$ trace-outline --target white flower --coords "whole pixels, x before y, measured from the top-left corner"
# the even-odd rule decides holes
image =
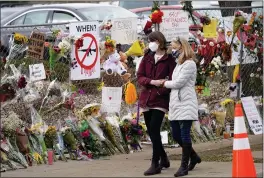
[[[217,47],[220,48],[220,44],[217,44]]]
[[[199,30],[197,32],[198,35],[201,35],[202,32]]]
[[[216,75],[220,75],[221,73],[221,71],[219,70],[217,70]]]
[[[262,70],[261,69],[259,66],[257,69],[258,72]]]
[[[261,76],[258,74],[257,73],[255,77],[258,78]]]
[[[254,51],[254,53],[257,53],[257,48],[255,48]]]
[[[58,46],[60,49],[64,49],[65,51],[69,51],[71,48],[71,44],[66,40],[61,40],[63,41],[59,43]]]
[[[201,33],[202,38],[204,35],[204,33]]]
[[[219,65],[216,64],[215,67],[217,69],[219,69]]]
[[[216,57],[220,62],[221,58],[220,56],[219,56]]]
[[[214,43],[212,42],[209,43],[210,46],[214,46]]]
[[[205,38],[202,40],[205,42],[208,40]]]
[[[218,30],[219,33],[222,33],[223,31],[220,27]]]
[[[252,73],[251,72],[250,77],[254,77],[254,73]]]

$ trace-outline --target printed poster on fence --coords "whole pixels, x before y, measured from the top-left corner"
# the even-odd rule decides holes
[[[186,12],[182,10],[165,10],[163,11],[164,15],[163,17],[163,21],[160,25],[160,30],[165,36],[167,41],[171,41],[177,37],[179,37],[184,38],[188,40],[189,36],[189,25],[188,16],[187,12]]]
[[[112,22],[111,34],[111,38],[115,40],[118,45],[118,43],[123,44],[130,44],[137,40],[137,25],[138,19],[136,18],[121,18],[119,19],[114,19],[110,22]]]
[[[248,96],[250,97],[242,97],[241,99],[242,103],[245,113],[248,123],[250,127],[250,128],[255,135],[258,135],[263,133],[263,131],[262,118],[261,118],[256,106],[256,105],[252,96]]]
[[[71,80],[80,80],[91,79],[100,78],[100,62],[99,39],[99,23],[96,21],[92,22],[76,22],[70,23],[70,35],[81,38],[83,39],[82,43],[81,41],[78,41],[81,43],[74,43],[78,45],[73,45],[72,49],[71,58],[72,59],[71,64],[71,71],[70,75]]]
[[[43,63],[39,63],[41,64],[37,64],[29,65],[29,71],[30,81],[32,81],[32,82],[46,79],[46,74],[45,69]]]
[[[102,90],[102,105],[101,109],[103,112],[112,113],[118,113],[120,112],[122,97],[122,87],[103,87]]]
[[[29,39],[27,54],[28,57],[31,58],[39,60],[43,59],[44,51],[45,35],[44,33],[37,32],[33,31],[31,34],[30,38]]]

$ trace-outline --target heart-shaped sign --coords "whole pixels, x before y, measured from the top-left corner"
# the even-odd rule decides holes
[[[109,100],[113,99],[111,98],[113,97],[109,97]]]

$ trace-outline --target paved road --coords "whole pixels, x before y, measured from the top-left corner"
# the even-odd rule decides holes
[[[59,161],[50,166],[48,165],[44,165],[31,167],[27,169],[23,169],[14,171],[9,171],[1,174],[1,177],[143,177],[143,173],[150,163],[151,149],[146,147],[142,152],[139,152],[127,155],[117,155],[112,157],[107,160],[99,160],[84,162],[86,161],[73,161],[65,162]],[[232,163],[230,162],[203,162],[198,165],[196,169],[190,172],[189,173],[188,177],[231,177]],[[219,143],[207,143],[196,145],[197,150],[203,151],[207,149],[217,149],[220,147],[224,147],[228,146],[232,144],[232,140],[224,140]],[[172,177],[173,175],[180,165],[180,161],[171,161],[171,168],[163,171],[162,174],[153,177]],[[259,136],[255,136],[250,139],[251,144],[258,144],[262,142],[262,137]],[[257,173],[261,174],[263,171],[263,165],[259,163],[255,164]],[[168,149],[169,154],[176,153],[176,154],[180,153],[181,149],[179,147],[175,149]]]

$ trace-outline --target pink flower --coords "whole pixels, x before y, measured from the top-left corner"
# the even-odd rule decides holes
[[[137,120],[136,119],[132,119],[131,122],[132,125],[136,125],[137,124]]]
[[[89,137],[90,133],[89,134],[89,130],[87,130],[81,133],[82,137],[86,138]]]

